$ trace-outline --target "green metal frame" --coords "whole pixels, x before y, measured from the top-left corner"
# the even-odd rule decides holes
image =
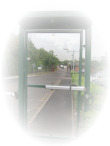
[[[79,81],[78,85],[81,86],[81,82],[82,64],[82,53],[83,35],[83,31],[84,29],[86,33],[85,38],[86,36],[86,43],[85,60],[85,86],[87,90],[87,92],[85,92],[84,110],[85,112],[89,110],[88,101],[89,99],[86,98],[86,93],[87,95],[89,90],[90,92],[90,79],[91,61],[91,28],[90,26],[86,28],[85,29],[83,25],[81,29],[76,28],[77,29],[73,29],[71,28],[66,30],[66,28],[62,29],[54,29],[53,26],[52,27],[53,29],[36,29],[34,30],[33,28],[30,30],[22,27],[22,25],[20,25],[19,44],[19,114],[20,124],[22,128],[26,130],[27,128],[27,87],[32,87],[45,88],[45,85],[27,85],[27,47],[28,33],[32,32],[33,33],[37,33],[35,32],[42,33],[42,32],[49,33],[70,33],[80,33],[80,53],[79,70]],[[79,130],[80,109],[80,103],[81,93],[79,90],[78,94],[78,98],[77,113],[77,130]],[[78,17],[78,21],[79,23],[79,19]],[[49,25],[51,25],[50,23]],[[89,26],[89,23],[88,24]]]
[[[20,28],[19,41],[19,115],[20,125],[23,129],[24,127],[24,88],[25,84],[24,75],[24,30],[21,26]]]
[[[86,45],[85,50],[86,48],[85,53],[85,86],[87,90],[85,93],[84,108],[84,110],[85,112],[89,110],[89,103],[88,105],[89,101],[89,98],[86,98],[86,94],[87,96],[90,91],[90,80],[91,66],[91,27],[89,27],[85,30],[86,32],[85,38],[86,36],[85,41],[86,39]]]
[[[83,30],[80,34],[80,50],[79,57],[80,55],[79,59],[80,57],[79,64],[79,80],[78,85],[81,86],[81,82],[82,70],[82,52],[83,38]],[[80,105],[81,95],[81,91],[78,92],[78,97],[77,110],[77,133],[79,131],[79,127],[80,115]]]

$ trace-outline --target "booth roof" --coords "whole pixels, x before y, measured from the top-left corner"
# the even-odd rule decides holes
[[[32,11],[34,12],[29,12],[24,15],[19,21],[20,26],[26,30],[31,29],[85,29],[91,25],[92,21],[87,15],[87,14],[84,13],[79,11]]]

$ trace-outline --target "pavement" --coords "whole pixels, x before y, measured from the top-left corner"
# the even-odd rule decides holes
[[[70,138],[74,132],[73,126],[72,123],[72,112],[71,91],[57,90],[52,90],[28,87],[27,100],[27,125],[28,133],[34,135],[50,137],[63,137]],[[71,81],[70,72],[65,69],[61,69],[51,73],[45,74],[40,76],[36,76],[28,77],[27,79],[27,83],[29,84],[33,84],[56,85],[70,85]],[[3,79],[5,86],[4,91],[7,92],[14,92],[18,91],[18,79],[19,78],[16,77],[5,80],[7,79]],[[8,104],[12,104],[13,102],[13,108],[10,109],[13,110],[13,115],[18,122],[19,112],[19,103],[17,99],[11,99],[14,101],[7,100]]]
[[[40,114],[36,114],[28,125],[28,133],[34,135],[32,134],[39,136],[53,137],[57,137],[70,138],[72,137],[73,130],[72,119],[72,112],[71,91],[59,90],[54,90],[51,92],[53,92],[48,100],[45,105],[39,113]],[[61,81],[59,85],[70,85],[71,83],[71,81],[70,72],[66,72],[65,76],[61,79]]]

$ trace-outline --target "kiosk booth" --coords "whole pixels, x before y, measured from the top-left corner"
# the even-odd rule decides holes
[[[19,37],[19,117],[21,126],[26,130],[27,126],[27,88],[29,87],[34,88],[32,87],[41,88],[45,88],[46,90],[50,89],[75,90],[79,91],[78,95],[77,112],[77,128],[79,128],[79,121],[80,101],[81,91],[85,91],[84,111],[88,111],[88,105],[90,85],[90,79],[91,59],[91,27],[92,21],[89,19],[90,18],[81,12],[73,11],[37,11],[35,12],[30,12],[23,16],[19,21],[20,28]],[[27,62],[28,60],[27,49],[28,33],[79,33],[80,35],[80,49],[79,56],[80,54],[79,67],[79,81],[78,86],[71,86],[73,85],[67,86],[61,86],[41,85],[35,85],[27,84]],[[81,86],[81,82],[82,62],[82,48],[85,47],[85,86]],[[85,30],[85,38],[83,37],[83,33]],[[83,46],[83,39],[85,39],[85,43]]]

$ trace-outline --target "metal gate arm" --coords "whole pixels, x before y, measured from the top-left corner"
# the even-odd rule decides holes
[[[55,86],[49,85],[45,85],[45,88],[48,89],[57,89],[64,90],[68,90],[81,91],[85,91],[85,87],[83,86]]]

